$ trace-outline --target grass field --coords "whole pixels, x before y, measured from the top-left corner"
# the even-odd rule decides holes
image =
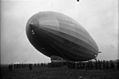
[[[20,68],[12,69],[14,70],[9,70],[8,66],[1,66],[1,69],[2,79],[119,79],[119,71],[117,70],[88,70],[82,69],[84,70],[78,69],[71,69],[67,67],[64,66],[64,67],[39,67],[38,66],[34,67],[30,70],[29,67]]]

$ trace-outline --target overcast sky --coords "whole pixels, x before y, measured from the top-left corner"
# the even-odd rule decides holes
[[[114,60],[118,58],[118,44],[119,46],[118,39],[118,14],[118,0],[80,0],[80,2],[77,2],[77,0],[1,0],[2,7],[1,8],[2,13],[1,16],[2,17],[1,24],[1,62],[2,64],[15,63],[19,62],[22,63],[26,63],[33,62],[37,63],[46,62],[50,62],[50,59],[38,51],[31,45],[26,36],[25,27],[26,29],[26,24],[29,18],[34,14],[41,11],[55,11],[60,12],[67,15],[77,21],[89,32],[92,37],[96,42],[98,46],[100,51],[102,52],[97,58],[97,59],[102,60]]]

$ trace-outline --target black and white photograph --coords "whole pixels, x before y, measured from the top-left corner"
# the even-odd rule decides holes
[[[0,0],[0,42],[1,46],[0,47],[0,61],[1,79],[119,79],[119,41],[118,43],[119,37],[119,21],[118,0]]]

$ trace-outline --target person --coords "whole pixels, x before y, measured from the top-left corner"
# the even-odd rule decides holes
[[[76,1],[79,2],[79,0]]]

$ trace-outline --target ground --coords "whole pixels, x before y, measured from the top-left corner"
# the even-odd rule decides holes
[[[4,67],[1,67],[1,69],[2,79],[119,79],[119,70],[96,70],[92,69],[94,70],[77,69],[73,69],[66,67],[41,67],[35,66],[37,67],[33,67],[30,69],[29,67],[19,68],[15,68],[11,70],[10,70],[8,66]]]

